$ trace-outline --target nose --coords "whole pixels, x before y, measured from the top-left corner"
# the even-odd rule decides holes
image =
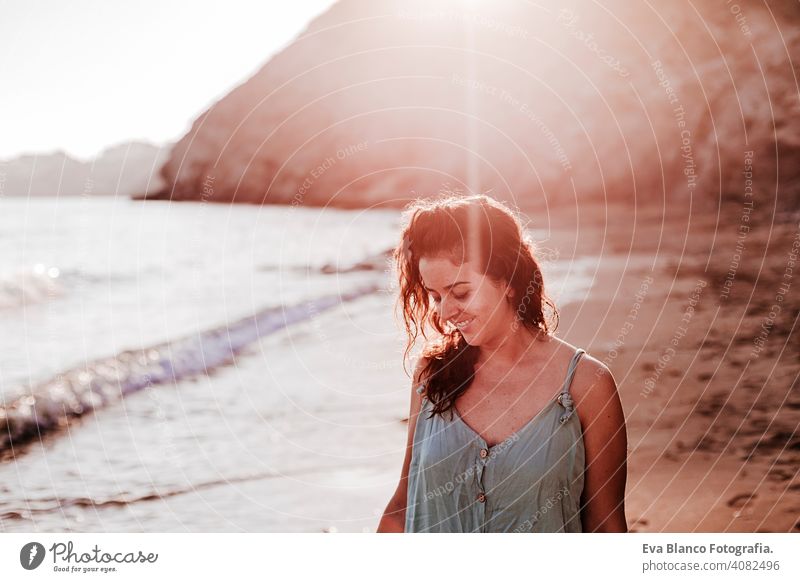
[[[457,321],[462,311],[458,305],[455,305],[456,302],[448,297],[445,297],[441,302],[439,306],[439,315],[441,320],[445,322],[450,321]]]

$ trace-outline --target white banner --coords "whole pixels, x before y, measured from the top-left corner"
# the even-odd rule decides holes
[[[257,533],[229,534],[171,534],[33,533],[0,535],[0,580],[171,580],[183,579],[187,576],[224,576],[229,580],[297,579],[316,575],[326,580],[403,580],[464,575],[474,579],[571,579],[608,575],[620,580],[658,579],[713,580],[799,580],[800,537],[788,534],[540,534],[534,537],[508,534],[417,535],[299,534]]]

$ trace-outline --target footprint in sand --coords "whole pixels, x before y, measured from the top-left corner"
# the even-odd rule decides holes
[[[756,494],[752,493],[745,493],[734,496],[727,501],[727,506],[737,508],[742,508],[746,506],[751,500],[755,499]]]

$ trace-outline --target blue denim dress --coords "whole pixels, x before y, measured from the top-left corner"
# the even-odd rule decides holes
[[[569,389],[576,366],[584,350],[578,349],[572,359],[561,392],[524,426],[505,440],[491,447],[463,421],[454,408],[451,421],[438,415],[428,419],[431,404],[424,395],[421,409],[416,422],[408,480],[405,532],[581,532],[580,499],[584,483],[585,455],[580,421],[574,409]],[[422,393],[425,385],[419,385],[417,392]]]

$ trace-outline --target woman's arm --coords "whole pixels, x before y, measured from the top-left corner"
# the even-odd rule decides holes
[[[587,532],[627,532],[624,501],[627,473],[627,434],[624,415],[615,380],[606,366],[594,359],[585,356],[583,359],[592,364],[584,367],[580,380],[577,369],[573,385],[577,385],[575,406],[583,428],[586,466],[584,476],[584,488],[581,498],[581,510],[582,531]]]
[[[405,529],[405,516],[407,501],[408,474],[413,448],[413,441],[417,416],[421,408],[422,398],[416,391],[421,381],[421,374],[426,363],[421,357],[414,371],[414,378],[412,382],[412,388],[405,458],[401,470],[401,477],[397,489],[388,503],[377,529],[376,533],[403,533]]]

